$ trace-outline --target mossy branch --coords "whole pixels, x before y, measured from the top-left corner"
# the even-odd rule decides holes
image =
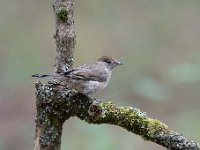
[[[60,86],[56,83],[50,82],[44,87],[40,82],[36,83],[37,93],[37,104],[38,112],[42,112],[44,113],[38,113],[36,121],[37,125],[41,126],[43,130],[40,137],[40,141],[45,148],[45,144],[49,146],[51,145],[46,143],[57,143],[56,138],[52,138],[60,134],[59,130],[60,126],[64,121],[70,117],[75,116],[89,123],[98,124],[106,123],[107,124],[117,125],[131,132],[141,136],[145,140],[151,141],[163,146],[171,150],[200,150],[200,144],[194,141],[189,140],[180,134],[172,130],[166,125],[158,120],[147,117],[146,113],[139,110],[140,109],[129,107],[119,107],[111,102],[105,102],[98,100],[94,100],[87,96],[74,91],[62,86]],[[51,127],[50,131],[45,127]]]

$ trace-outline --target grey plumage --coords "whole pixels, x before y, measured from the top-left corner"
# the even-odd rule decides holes
[[[108,56],[104,56],[100,58],[96,61],[96,62],[88,64],[83,65],[76,68],[71,69],[66,72],[59,74],[54,74],[48,75],[44,74],[36,74],[31,76],[34,77],[39,77],[37,78],[49,77],[47,76],[58,79],[63,82],[67,84],[68,86],[77,90],[82,93],[87,94],[92,94],[96,92],[105,88],[110,80],[113,68],[118,65],[121,65],[122,63],[112,57]]]

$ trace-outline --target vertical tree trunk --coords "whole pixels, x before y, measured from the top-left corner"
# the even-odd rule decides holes
[[[55,36],[56,49],[57,53],[55,66],[55,72],[62,72],[66,70],[73,65],[73,60],[74,62],[73,55],[75,47],[75,39],[74,20],[74,5],[73,0],[54,0],[53,2],[53,6],[55,14],[55,18],[56,22],[55,21],[56,27],[56,32],[54,38]]]
[[[61,139],[62,131],[62,126],[65,120],[69,118],[68,114],[63,114],[65,111],[61,112],[57,107],[59,106],[59,102],[55,104],[53,101],[57,101],[58,100],[51,97],[56,92],[51,89],[46,89],[43,93],[39,93],[40,89],[45,87],[39,81],[36,85],[37,94],[36,92],[36,105],[37,113],[35,121],[36,121],[35,137],[34,146],[34,150],[60,150]],[[55,40],[57,55],[55,59],[54,72],[60,73],[65,71],[72,67],[74,59],[73,60],[73,55],[75,47],[75,41],[74,18],[74,5],[73,0],[53,0],[53,7],[55,15],[55,20],[56,32],[54,36]]]

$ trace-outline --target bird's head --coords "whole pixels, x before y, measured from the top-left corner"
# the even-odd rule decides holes
[[[110,56],[104,56],[100,57],[97,61],[104,62],[109,69],[111,70],[116,66],[124,64],[123,63],[114,58]]]

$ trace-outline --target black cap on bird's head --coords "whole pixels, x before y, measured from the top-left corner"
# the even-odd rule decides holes
[[[119,65],[123,65],[123,63],[114,58],[110,56],[103,56],[101,57],[96,61],[105,62],[110,69],[112,69],[116,66]]]

